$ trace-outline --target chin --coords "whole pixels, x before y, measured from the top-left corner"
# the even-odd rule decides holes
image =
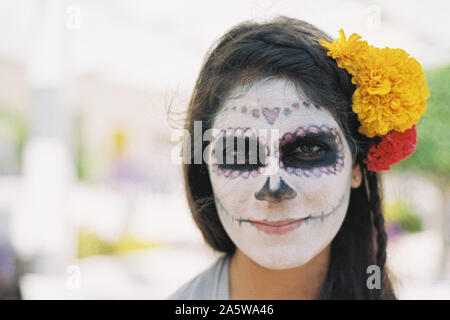
[[[263,267],[268,269],[277,270],[289,269],[299,267],[305,264],[315,257],[318,253],[313,252],[309,251],[307,252],[294,252],[291,250],[284,248],[275,248],[271,250],[267,250],[267,248],[261,253],[247,254],[254,262]]]

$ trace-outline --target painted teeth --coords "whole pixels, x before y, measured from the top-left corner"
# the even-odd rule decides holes
[[[297,136],[301,136],[308,132],[315,133],[323,132],[327,133],[331,131],[336,129],[330,129],[327,125],[323,124],[325,125],[321,125],[320,128],[316,126],[311,126],[306,129],[305,129],[302,127],[298,127],[294,132],[295,135]]]
[[[316,126],[312,126],[309,128],[309,132],[316,133],[320,132],[319,131],[319,127],[318,129]]]
[[[240,171],[234,170],[233,172],[232,170],[231,176],[233,179],[238,177],[240,175]]]
[[[341,164],[340,158],[339,161],[333,166],[323,167],[306,170],[300,169],[301,168],[285,167],[285,166],[280,160],[279,164],[280,168],[285,169],[288,174],[295,174],[296,176],[315,177],[319,177],[324,174],[328,175],[333,174],[334,174],[338,171],[342,170],[343,166],[343,160]]]
[[[286,133],[283,137],[283,140],[286,142],[290,141],[293,137],[294,136],[290,133]]]
[[[338,135],[336,135],[335,139],[335,143],[338,145],[340,145],[340,140]]]
[[[297,136],[299,136],[304,135],[305,131],[303,128],[299,127],[300,128],[297,128],[296,132],[295,132]]]
[[[312,170],[312,172],[315,177],[319,177],[321,174],[321,170],[317,168],[316,168]]]
[[[329,173],[328,168],[327,167],[324,167],[320,168],[320,171],[323,173],[328,175]]]

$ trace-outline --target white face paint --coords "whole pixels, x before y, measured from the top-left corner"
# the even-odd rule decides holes
[[[226,131],[233,136],[249,135],[258,130],[269,131],[278,130],[282,146],[277,142],[260,144],[270,155],[264,165],[234,165],[210,164],[209,168],[216,204],[220,219],[227,233],[238,248],[259,265],[272,269],[283,269],[301,266],[310,260],[329,245],[343,223],[349,203],[351,168],[352,161],[349,147],[344,138],[342,130],[329,112],[305,101],[299,94],[292,82],[281,79],[266,79],[254,83],[248,91],[230,96],[214,121],[213,129]],[[212,143],[209,155],[212,159],[217,159],[218,150],[224,150],[219,141],[224,139],[217,135]],[[281,153],[278,160],[275,146],[280,146]],[[277,169],[269,172],[269,168]],[[287,137],[286,143],[282,137]],[[237,87],[236,92],[242,89]]]

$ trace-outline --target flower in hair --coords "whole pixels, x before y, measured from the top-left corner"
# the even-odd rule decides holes
[[[347,70],[352,77],[352,82],[356,87],[353,97],[352,109],[356,113],[360,123],[359,132],[369,138],[380,137],[379,146],[372,145],[367,158],[368,169],[374,171],[389,170],[391,164],[396,163],[410,155],[415,149],[417,137],[415,126],[426,109],[426,101],[430,94],[425,79],[425,75],[420,64],[406,52],[402,49],[378,48],[368,45],[366,41],[362,41],[360,36],[354,33],[347,39],[341,28],[339,38],[331,43],[321,39],[318,43],[327,50],[327,55],[336,60],[338,67]]]
[[[362,123],[359,132],[369,137],[373,137],[377,135],[384,135],[393,130],[403,132],[417,123],[426,110],[426,99],[430,96],[425,80],[425,75],[419,63],[402,50],[386,48],[380,49],[371,47],[369,51],[369,58],[364,66],[354,77],[352,81],[356,84],[357,88],[353,96],[353,111],[358,114],[358,120]]]
[[[330,43],[324,40],[319,40],[320,45],[329,50],[327,54],[335,59],[339,67],[346,69],[352,76],[352,82],[357,86],[353,96],[353,111],[358,115],[358,119],[361,124],[359,131],[368,137],[381,136],[393,130],[403,132],[417,123],[426,109],[426,99],[430,96],[425,79],[425,75],[420,64],[402,49],[385,48],[381,49],[367,45],[367,41],[362,41],[360,35],[352,34],[347,40],[342,29],[340,29],[340,38]]]
[[[364,160],[368,170],[379,172],[389,170],[391,165],[399,162],[403,160],[413,153],[417,144],[417,134],[416,125],[402,133],[393,131],[384,136],[381,137],[381,141],[375,144],[370,147],[367,155],[367,159]]]
[[[367,59],[368,51],[369,46],[366,41],[360,40],[362,37],[354,33],[347,39],[343,31],[342,28],[339,32],[341,37],[330,43],[324,40],[319,40],[319,44],[328,50],[327,56],[330,56],[336,60],[339,67],[347,70],[350,74],[355,75],[362,66]]]

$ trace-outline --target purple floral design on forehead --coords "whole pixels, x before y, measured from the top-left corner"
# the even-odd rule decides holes
[[[304,101],[300,104],[299,102],[292,103],[290,106],[282,107],[275,107],[271,108],[265,107],[260,110],[259,108],[250,108],[246,106],[240,106],[234,105],[230,107],[225,108],[224,111],[231,111],[238,112],[242,114],[246,114],[255,118],[263,118],[271,125],[275,124],[276,121],[282,116],[288,117],[294,112],[298,112],[300,109],[300,105],[304,106],[306,109],[310,109],[313,105],[318,111],[322,109],[317,105],[306,101]]]

